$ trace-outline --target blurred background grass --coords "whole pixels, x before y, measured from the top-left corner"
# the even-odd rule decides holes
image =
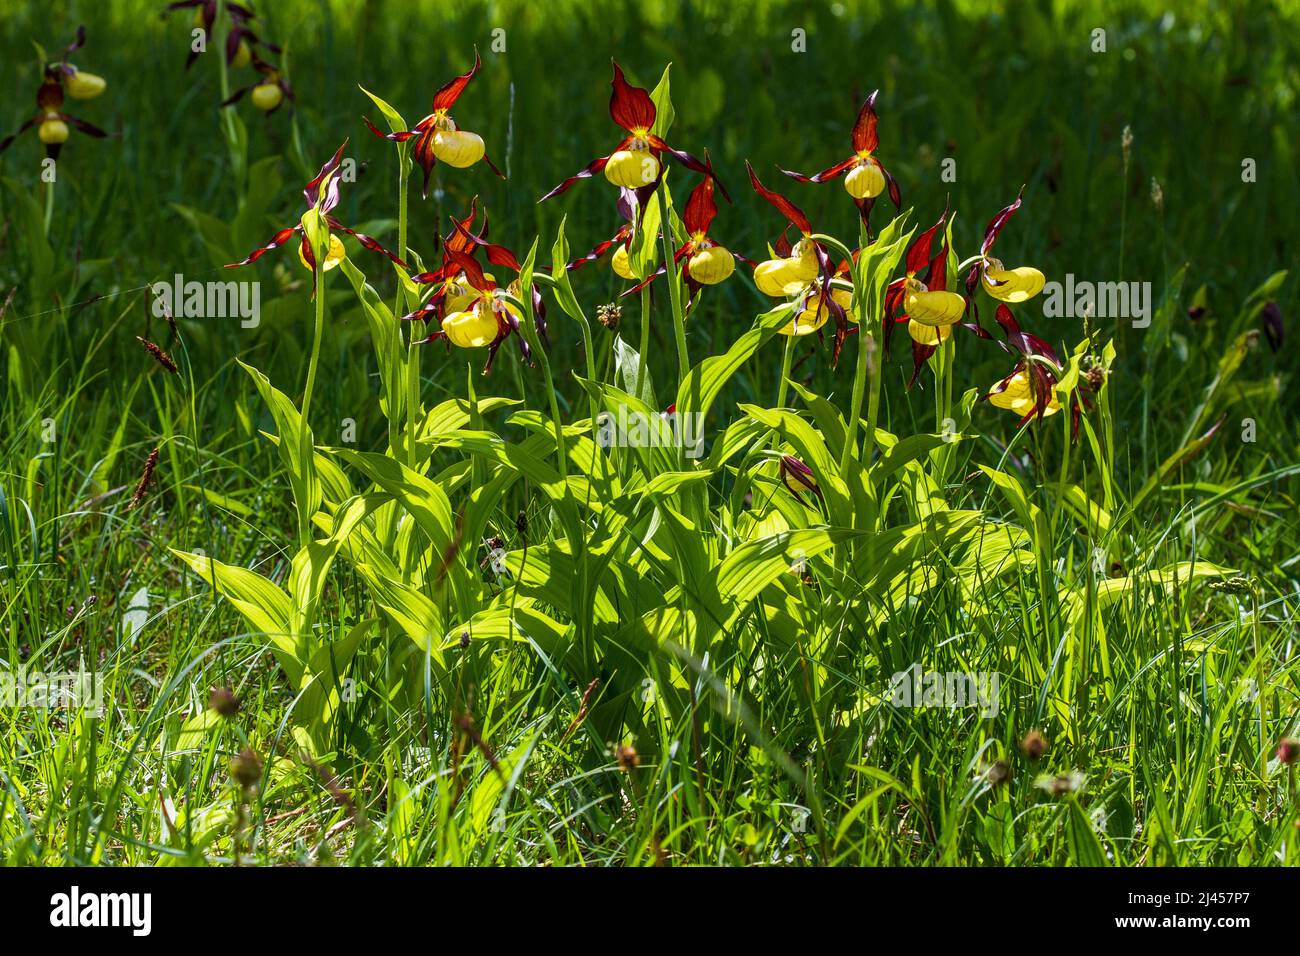
[[[1112,321],[1123,370],[1155,380],[1146,392],[1117,393],[1120,420],[1151,419],[1147,464],[1182,435],[1186,394],[1176,376],[1208,382],[1241,299],[1293,258],[1300,33],[1294,3],[930,3],[676,2],[437,2],[277,0],[257,4],[261,35],[286,47],[306,160],[315,168],[345,136],[364,168],[344,200],[344,221],[371,224],[393,239],[395,149],[364,130],[362,113],[381,119],[356,84],[384,96],[413,122],[425,113],[433,91],[482,52],[485,66],[455,110],[460,125],[480,132],[511,181],[500,183],[484,168],[440,171],[441,197],[412,201],[411,245],[430,258],[438,215],[460,211],[479,193],[492,211],[492,236],[522,252],[540,231],[544,257],[562,214],[575,252],[609,235],[617,224],[609,185],[593,180],[540,207],[534,199],[618,141],[606,109],[611,56],[641,85],[652,86],[670,60],[677,117],[670,140],[698,154],[708,147],[737,204],[723,209],[713,233],[736,250],[758,256],[781,224],[744,181],[745,158],[810,213],[818,228],[853,238],[856,213],[839,185],[816,187],[781,179],[777,166],[813,171],[845,155],[850,125],[864,94],[880,87],[881,150],[921,223],[933,222],[949,195],[956,210],[958,251],[969,256],[986,221],[1026,183],[1026,203],[997,247],[1007,264],[1035,264],[1051,278],[1151,281],[1158,305],[1181,265],[1188,273],[1167,335],[1153,336]],[[107,94],[70,110],[118,135],[100,143],[75,134],[63,153],[52,240],[59,258],[112,259],[76,299],[133,289],[179,272],[194,277],[215,265],[175,203],[231,221],[239,200],[218,131],[216,63],[204,58],[184,71],[192,13],[161,16],[163,4],[124,0],[22,4],[5,0],[0,22],[4,128],[16,128],[29,114],[38,75],[32,40],[58,51],[82,22],[90,40],[73,61],[110,81]],[[236,354],[288,385],[297,381],[309,324],[305,291],[296,287],[257,329],[187,326],[197,373],[222,389]],[[140,366],[133,337],[148,318],[140,292],[75,308],[41,363],[82,365],[91,330],[123,325],[91,363],[101,370]],[[353,303],[340,292],[334,303],[334,348],[324,362],[337,412],[376,426],[370,360]],[[745,277],[709,292],[689,329],[693,357],[722,350],[767,304]],[[251,161],[283,154],[282,177],[264,233],[295,219],[301,202],[287,111],[265,118],[243,103]],[[31,300],[22,238],[8,229],[0,259],[0,285],[19,287],[5,326],[11,344],[15,322],[51,322],[48,310],[67,303]],[[995,346],[963,341],[963,385],[986,385],[1005,374],[1010,362]],[[823,393],[844,389],[849,373],[829,369],[829,343],[804,342],[798,368]],[[0,174],[35,193],[41,150],[31,134],[0,158]],[[1043,319],[1040,299],[1020,311],[1022,322],[1060,347],[1081,337],[1078,319]],[[738,397],[773,397],[778,369],[776,358],[737,378]],[[580,361],[578,331],[560,316],[553,335],[560,378]],[[264,301],[298,273],[291,251],[263,260]],[[609,270],[590,269],[576,283],[589,308],[618,292]],[[425,363],[437,386],[460,390],[463,364],[434,358]],[[1211,307],[1197,323],[1185,317],[1186,300],[1204,283]],[[888,392],[898,403],[910,358],[898,347]],[[392,281],[377,259],[357,257],[383,289]],[[1132,166],[1123,179],[1121,134],[1133,128]],[[670,354],[671,334],[663,322],[655,361]],[[1127,195],[1127,242],[1120,274],[1121,210]],[[1282,406],[1270,423],[1280,436],[1293,427]],[[1257,183],[1242,183],[1241,162],[1257,160]],[[956,183],[942,182],[940,163],[956,158]],[[1275,295],[1289,314],[1295,275]],[[1091,52],[1094,29],[1106,30],[1107,52]],[[506,52],[492,52],[493,29],[505,29]],[[791,49],[794,30],[806,30],[806,53]],[[106,375],[99,388],[121,391],[126,382]],[[13,197],[3,194],[0,217],[13,218]],[[1161,185],[1163,210],[1151,202],[1153,178]],[[1259,374],[1271,373],[1273,359],[1255,356]],[[675,173],[679,202],[691,177]],[[254,79],[245,69],[232,76],[233,87]],[[502,366],[497,392],[516,375]]]

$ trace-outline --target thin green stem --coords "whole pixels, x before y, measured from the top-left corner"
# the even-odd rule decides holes
[[[664,194],[668,187],[665,180],[656,195],[659,204],[663,260],[673,320],[678,359],[678,382],[684,381],[690,369],[690,365],[684,326],[684,318],[679,279],[674,267],[672,243],[672,231]]]
[[[313,339],[301,411],[302,420],[307,423],[311,406],[323,337],[324,317],[324,271],[320,257],[317,257],[315,272],[316,293],[314,298],[315,312]]]
[[[788,335],[784,346],[782,367],[777,396],[776,407],[784,409],[788,390],[788,380],[791,372],[794,344],[796,336]]]
[[[851,402],[847,417],[845,442],[841,453],[840,468],[841,474],[847,473],[849,461],[855,450],[856,431],[861,412],[864,394],[870,378],[871,392],[868,421],[868,431],[863,453],[864,461],[874,445],[875,431],[879,400],[878,378],[876,374],[874,357],[875,347],[875,335],[868,319],[864,314],[859,333],[859,346]]]
[[[406,388],[406,418],[407,426],[406,455],[408,467],[415,468],[417,464],[417,439],[420,422],[421,364],[421,351],[419,347],[416,322],[408,322],[408,346],[405,380]],[[399,154],[398,255],[405,260],[407,254],[408,216],[408,177],[410,166],[407,154],[407,144],[400,144]],[[404,283],[399,279],[395,296],[394,316],[405,314],[407,299]]]
[[[45,183],[44,229],[44,236],[48,239],[51,227],[54,204],[54,198],[55,180]]]
[[[643,394],[647,373],[650,342],[651,319],[649,286],[641,290],[640,299],[641,323],[639,349],[640,360],[637,371],[635,391],[635,397],[639,399]]]

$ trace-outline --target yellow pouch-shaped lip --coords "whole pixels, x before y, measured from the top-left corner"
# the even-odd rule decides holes
[[[1036,268],[1027,266],[1005,269],[997,261],[991,261],[985,270],[982,282],[984,288],[993,298],[1010,303],[1018,303],[1026,301],[1041,292],[1045,284],[1045,275]]]
[[[945,291],[909,292],[905,300],[905,311],[911,320],[925,326],[935,327],[952,325],[960,319],[965,310],[965,300],[958,294]]]
[[[1023,417],[1033,411],[1035,407],[1034,395],[1027,372],[1021,371],[1014,375],[1003,390],[989,395],[989,402],[996,407],[1003,408]],[[1059,403],[1054,394],[1050,397],[1047,408],[1043,411],[1044,417],[1055,413],[1061,409]]]
[[[498,326],[495,315],[489,310],[478,311],[472,310],[451,313],[442,320],[441,328],[453,345],[464,348],[475,348],[490,345],[496,338]]]
[[[908,327],[908,332],[911,338],[919,344],[929,346],[936,346],[946,341],[951,335],[952,331],[951,326],[928,326],[913,320],[909,320]]]

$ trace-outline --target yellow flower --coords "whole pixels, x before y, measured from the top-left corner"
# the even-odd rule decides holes
[[[469,168],[485,156],[485,144],[480,136],[472,132],[454,129],[437,131],[433,138],[432,150],[435,156],[440,160],[456,168]]]
[[[46,119],[42,120],[38,128],[38,135],[41,142],[48,145],[55,145],[65,143],[69,136],[69,129],[66,123],[55,114],[48,114]]]
[[[611,260],[611,269],[621,278],[630,281],[637,279],[631,268],[627,245],[619,244],[612,255]]]
[[[1033,267],[1023,266],[1007,270],[1001,261],[991,258],[987,260],[982,279],[982,285],[989,295],[1003,302],[1016,303],[1024,302],[1041,292],[1045,284],[1045,278],[1042,272]]]
[[[801,336],[813,333],[825,325],[831,315],[830,308],[825,305],[820,294],[815,294],[808,297],[801,310],[784,326],[779,329],[777,333],[788,336]],[[832,295],[839,304],[846,305],[836,294],[849,295],[836,290]]]
[[[817,276],[819,271],[817,257],[810,243],[806,244],[802,241],[790,257],[767,260],[758,264],[754,270],[755,283],[761,292],[772,297],[778,297],[795,294],[803,288]]]
[[[988,395],[990,403],[997,407],[1011,411],[1022,418],[1034,412],[1037,406],[1032,385],[1027,372],[1023,370],[1017,372],[1008,380],[1005,389]],[[1051,415],[1060,410],[1060,404],[1053,391],[1050,396],[1046,407],[1043,412],[1044,417]]]
[[[283,100],[284,94],[278,80],[269,80],[256,84],[250,92],[250,97],[253,104],[260,111],[269,113],[279,107]]]
[[[925,325],[913,319],[909,319],[908,332],[911,338],[919,344],[927,346],[936,346],[948,340],[952,333],[952,326],[931,326]]]

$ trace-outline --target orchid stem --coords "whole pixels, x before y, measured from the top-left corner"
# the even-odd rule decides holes
[[[313,340],[302,404],[301,414],[303,421],[307,422],[313,395],[323,336],[324,314],[324,270],[318,258],[315,267],[316,294],[314,298],[315,314]]]
[[[45,184],[44,232],[44,236],[48,239],[52,222],[52,218],[54,203],[54,197],[55,181],[51,180]]]
[[[405,381],[406,387],[407,427],[406,457],[408,466],[414,469],[417,463],[416,442],[419,428],[421,359],[416,324],[410,321]],[[399,144],[399,153],[398,256],[405,261],[407,254],[408,212],[408,177],[410,166],[407,156],[407,144]],[[406,294],[404,285],[399,277],[396,290],[394,313],[400,315],[405,313]]]
[[[317,256],[315,264],[315,317],[313,338],[301,410],[300,442],[306,447],[300,448],[300,454],[310,460],[313,442],[309,418],[323,337],[324,317],[324,269],[321,257]],[[298,501],[298,511],[300,543],[304,548],[311,542],[311,516],[306,502]],[[289,440],[289,436],[282,436],[282,440]]]
[[[684,325],[684,317],[678,280],[674,267],[671,233],[667,204],[663,196],[668,187],[665,180],[656,195],[659,204],[661,236],[665,274],[668,286],[678,357],[679,385],[686,378],[690,367]]]
[[[784,408],[788,389],[788,380],[791,372],[794,347],[795,335],[788,335],[786,339],[783,355],[783,361],[777,396],[776,409]]]
[[[864,314],[859,333],[859,347],[851,403],[846,424],[846,434],[840,462],[840,471],[842,475],[847,473],[849,461],[854,452],[857,427],[869,377],[871,381],[871,395],[868,416],[868,429],[863,451],[864,464],[874,446],[874,435],[879,403],[879,391],[874,359],[875,345],[874,333],[868,328],[867,318]]]
[[[647,376],[651,320],[650,311],[649,287],[645,286],[640,292],[641,316],[640,342],[639,346],[640,360],[637,371],[635,391],[635,398],[641,399]]]

